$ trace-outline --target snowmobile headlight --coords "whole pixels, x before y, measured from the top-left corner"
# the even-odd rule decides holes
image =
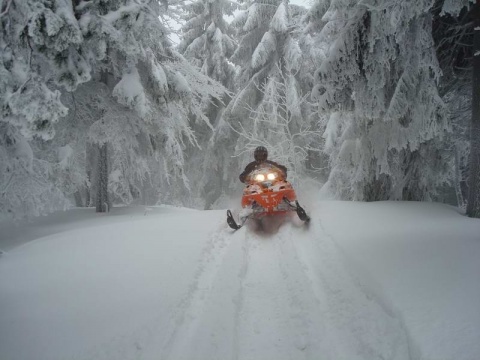
[[[276,174],[274,173],[270,173],[267,175],[267,179],[270,180],[274,180],[276,178]]]
[[[258,174],[255,176],[255,180],[257,181],[261,181],[260,182],[265,180],[265,176],[262,174]]]

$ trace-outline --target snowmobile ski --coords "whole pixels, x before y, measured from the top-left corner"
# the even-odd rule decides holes
[[[232,214],[230,210],[227,210],[227,222],[230,227],[235,230],[241,229],[242,225],[238,225],[234,219]]]

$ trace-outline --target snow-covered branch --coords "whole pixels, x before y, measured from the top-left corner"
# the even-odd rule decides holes
[[[0,14],[0,18],[1,18],[7,14],[8,14],[9,11],[12,3],[13,3],[13,0],[7,0],[7,3],[6,3],[4,11],[3,10]]]

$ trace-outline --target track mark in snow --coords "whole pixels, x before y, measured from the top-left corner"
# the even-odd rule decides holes
[[[327,359],[336,359],[337,357],[333,351],[335,347],[331,347],[334,339],[330,338],[327,327],[325,325],[325,314],[320,310],[325,308],[325,301],[316,297],[313,293],[311,280],[306,274],[306,265],[301,262],[294,244],[294,232],[292,226],[288,226],[288,233],[277,238],[277,251],[279,259],[280,270],[286,283],[290,296],[290,314],[293,333],[292,335],[295,347],[303,352],[302,358],[307,359],[318,359],[319,357]]]
[[[328,327],[328,332],[335,341],[331,345],[336,347],[335,359],[360,359],[364,360],[381,359],[400,360],[411,359],[408,337],[402,322],[389,311],[360,285],[359,281],[351,273],[345,261],[344,255],[338,248],[332,237],[325,232],[320,221],[311,225],[318,225],[320,229],[315,226],[310,227],[312,234],[298,237],[294,244],[299,255],[300,262],[305,265],[304,269],[315,296],[324,305],[325,322]]]
[[[242,247],[242,259],[240,267],[238,274],[238,290],[237,294],[234,299],[235,307],[235,312],[234,317],[235,321],[234,325],[233,348],[233,359],[237,360],[239,359],[240,333],[241,320],[243,316],[242,312],[244,305],[244,292],[245,280],[247,276],[249,266],[250,248],[250,241],[249,231],[246,229],[244,229],[244,237]]]
[[[402,323],[358,282],[347,266],[345,255],[339,250],[332,237],[325,233],[320,223],[314,222],[308,232],[289,224],[283,224],[277,234],[265,236],[254,232],[247,228],[232,233],[222,229],[214,233],[205,247],[195,277],[173,316],[169,333],[157,355],[161,359],[181,360],[202,359],[255,359],[298,360],[305,359],[372,360],[377,359],[400,360],[411,359],[407,335]]]
[[[321,336],[320,316],[314,311],[317,307],[311,295],[305,289],[301,280],[299,283],[300,266],[297,260],[291,261],[291,256],[286,248],[282,247],[282,242],[286,242],[292,237],[292,228],[284,225],[277,234],[266,236],[250,233],[246,240],[249,245],[248,272],[243,281],[242,293],[243,299],[241,313],[239,318],[237,359],[274,359],[278,360],[289,359],[319,359],[326,355],[326,346],[320,354],[322,340]],[[312,316],[317,320],[312,322]]]
[[[203,330],[197,328],[199,320],[204,310],[206,302],[212,290],[214,283],[230,245],[230,241],[233,241],[232,235],[222,225],[221,229],[216,231],[210,238],[202,253],[199,265],[187,292],[179,303],[175,311],[172,315],[170,323],[170,332],[161,349],[162,354],[161,359],[188,359],[192,356],[185,350],[194,350],[194,339],[196,332]]]

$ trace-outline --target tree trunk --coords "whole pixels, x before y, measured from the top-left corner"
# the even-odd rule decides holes
[[[110,212],[111,204],[108,194],[108,178],[109,174],[108,167],[108,143],[96,144],[97,151],[96,174],[96,197],[95,195],[96,212]],[[106,85],[110,92],[113,88],[113,76],[107,71],[102,71],[100,74],[100,82]],[[107,53],[108,55],[108,48]]]
[[[88,181],[85,185],[85,203],[86,207],[90,207],[93,206],[91,196],[91,171],[87,171],[87,175]]]
[[[82,198],[81,193],[78,189],[74,194],[74,198],[76,207],[84,207],[83,201]]]
[[[96,179],[97,184],[96,185],[97,194],[96,195],[96,212],[109,212],[111,205],[109,200],[108,191],[108,161],[107,144],[103,144],[98,146],[97,170]]]
[[[454,185],[458,207],[464,209],[465,207],[465,203],[463,195],[461,186],[462,182],[462,175],[460,167],[461,167],[460,161],[460,156],[458,146],[454,146],[455,158],[455,174]]]
[[[467,215],[470,217],[480,218],[480,0],[477,0],[473,13],[474,19],[474,46],[473,51],[474,55],[473,60],[472,97],[472,116],[470,137],[471,141],[469,164],[470,165],[469,186],[469,191],[467,209]]]

